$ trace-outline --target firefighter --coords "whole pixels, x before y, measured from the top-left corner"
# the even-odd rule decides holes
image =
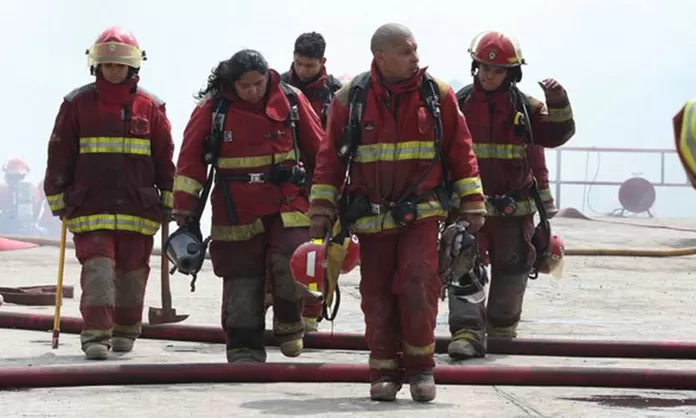
[[[173,159],[174,145],[171,136],[171,127],[162,101],[139,86],[139,72],[145,53],[132,33],[119,27],[110,27],[100,34],[87,53],[90,70],[96,81],[78,88],[64,97],[49,141],[47,167],[44,180],[44,190],[53,215],[63,218],[73,236],[76,256],[82,267],[80,281],[82,290],[80,309],[84,323],[80,338],[82,349],[88,359],[107,359],[109,347],[113,352],[130,352],[140,334],[144,294],[150,271],[149,262],[156,234],[162,222],[168,219],[173,197],[171,192],[175,170]]]
[[[265,280],[268,270],[273,282],[273,332],[283,354],[289,357],[300,356],[303,346],[304,325],[301,318],[302,302],[290,270],[289,261],[296,248],[309,239],[309,226],[306,170],[311,170],[324,132],[318,117],[306,97],[295,88],[281,82],[279,73],[269,67],[264,57],[257,51],[241,50],[214,69],[206,88],[199,92],[199,105],[194,109],[186,127],[179,157],[175,184],[174,215],[179,225],[187,225],[192,221],[207,173],[202,157],[211,131],[213,109],[229,109],[221,112],[224,120],[216,168],[215,185],[212,191],[212,220],[210,252],[215,274],[223,279],[222,324],[226,338],[227,362],[265,362],[266,354],[263,338],[265,326],[264,301]]]
[[[281,79],[299,89],[309,100],[313,109],[320,118],[325,127],[329,105],[334,96],[336,91],[342,87],[341,82],[335,77],[327,72],[326,65],[327,60],[325,56],[326,44],[324,37],[316,32],[302,33],[295,41],[292,64],[290,70],[281,75]]]
[[[528,152],[528,133],[525,128],[523,105],[527,106],[535,146],[552,148],[563,145],[574,135],[575,125],[567,93],[557,81],[548,78],[539,83],[546,96],[546,103],[520,93],[516,86],[522,77],[521,65],[525,63],[517,42],[507,35],[497,32],[485,32],[475,37],[469,51],[473,60],[471,69],[474,80],[473,88],[468,95],[458,92],[461,108],[469,124],[480,169],[488,212],[486,223],[477,235],[480,252],[492,269],[487,309],[484,302],[474,304],[453,297],[449,298],[450,315],[449,322],[452,339],[448,353],[455,358],[462,359],[485,356],[485,335],[500,337],[515,337],[528,278],[536,258],[536,252],[532,239],[535,233],[534,214],[536,208],[533,198],[533,167],[538,167]],[[532,155],[539,155],[536,147]]]
[[[326,44],[324,37],[316,32],[302,33],[295,41],[293,56],[293,62],[289,71],[281,74],[281,79],[300,90],[309,100],[313,109],[319,117],[325,127],[328,109],[330,103],[336,91],[343,86],[338,79],[327,73],[325,52]],[[306,299],[303,311],[303,318],[306,332],[318,331],[322,308],[321,303]]]
[[[35,188],[29,181],[25,180],[30,171],[26,162],[19,158],[13,157],[3,165],[4,178],[5,183],[0,185],[0,233],[7,234],[33,236],[37,235],[38,231],[34,221],[35,213],[34,206],[38,196]]]
[[[320,149],[310,197],[311,234],[313,238],[324,238],[337,216],[352,223],[352,229],[360,240],[361,266],[360,296],[366,324],[366,338],[370,351],[371,399],[381,401],[393,401],[403,382],[409,382],[412,399],[427,403],[436,397],[436,389],[433,377],[436,316],[442,283],[438,273],[438,224],[445,219],[449,196],[443,188],[443,160],[452,187],[461,200],[458,210],[475,232],[484,222],[485,209],[477,165],[467,124],[458,107],[454,93],[447,83],[431,78],[419,64],[416,41],[410,30],[403,25],[392,23],[378,27],[371,40],[373,59],[371,70],[356,77],[338,92],[331,106],[326,138]],[[349,100],[353,86],[360,86],[365,95],[362,104]],[[351,109],[363,108],[362,124],[354,125],[353,120],[362,113],[348,117]],[[346,187],[342,186],[348,169],[351,178]],[[343,150],[358,146],[347,158]],[[424,102],[421,92],[427,92],[431,100]],[[352,134],[344,138],[344,130]],[[339,205],[339,189],[343,191]],[[352,139],[355,132],[359,141]]]
[[[693,188],[696,189],[696,99],[691,99],[685,104],[673,118],[673,125],[676,149],[688,179]]]

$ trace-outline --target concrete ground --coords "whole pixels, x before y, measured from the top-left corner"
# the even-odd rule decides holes
[[[430,405],[413,404],[405,386],[396,404],[380,404],[369,401],[367,384],[232,384],[84,387],[0,392],[0,413],[7,417],[145,417],[348,416],[387,416],[420,417],[426,414],[439,417],[655,417],[696,416],[696,393],[683,391],[619,390],[600,388],[565,388],[458,386],[439,386],[438,399]],[[696,311],[692,278],[696,257],[671,258],[567,257],[564,279],[543,276],[529,284],[520,336],[549,338],[696,341]],[[696,244],[696,232],[632,226],[582,220],[554,219],[555,232],[564,238],[567,248],[673,248]],[[77,335],[62,335],[60,350],[50,349],[50,333],[0,330],[0,366],[83,364]],[[0,252],[0,286],[23,286],[55,283],[58,248],[44,247],[29,250]],[[121,364],[148,363],[225,362],[224,346],[170,341],[139,340],[135,351],[109,360]],[[191,315],[185,324],[219,324],[220,280],[212,275],[211,266],[206,263],[195,293],[190,293],[186,276],[172,276],[174,305],[179,312]],[[696,371],[695,361],[592,359],[493,355],[465,364],[519,365],[551,365],[676,368]],[[335,323],[335,331],[363,331],[364,325],[358,302],[358,272],[342,277],[343,291],[342,311]],[[317,362],[366,363],[367,352],[324,352],[311,350],[295,361]],[[75,285],[76,299],[65,299],[63,312],[67,316],[78,316],[79,266],[69,250],[64,284]],[[159,306],[159,261],[153,257],[152,279],[147,292],[146,306]],[[631,222],[696,229],[696,221],[657,219]],[[52,314],[53,307],[28,307],[5,304],[0,310]],[[447,305],[441,304],[438,334],[447,335]],[[287,361],[275,348],[270,348],[269,361]],[[450,364],[446,355],[438,356],[438,364]]]

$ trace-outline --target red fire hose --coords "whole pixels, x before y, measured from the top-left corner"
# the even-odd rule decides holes
[[[203,363],[199,364],[143,364],[123,365],[119,364],[21,367],[0,367],[0,389],[110,385],[253,382],[260,383],[296,382],[365,383],[369,381],[369,371],[367,366],[354,364],[278,363],[232,365],[228,364]],[[435,370],[435,379],[439,384],[466,385],[562,386],[628,388],[674,390],[696,390],[696,371],[616,368],[480,366],[438,366]]]
[[[492,354],[581,357],[640,358],[665,359],[696,359],[696,343],[689,342],[657,341],[653,342],[623,341],[577,340],[527,339],[521,338],[511,339],[489,338],[488,343],[488,352]],[[170,324],[164,325],[154,325],[144,324],[141,338],[149,339],[209,343],[225,343],[223,331],[218,327],[210,326]],[[367,346],[363,335],[355,333],[328,333],[320,332],[305,334],[304,343],[306,348],[332,350],[367,350]],[[0,312],[0,328],[46,331],[53,329],[53,317],[49,315]],[[61,322],[61,332],[69,334],[79,334],[83,323],[80,318],[70,317],[62,317]],[[449,337],[438,337],[436,343],[436,353],[446,353]],[[266,333],[266,344],[270,346],[277,345],[271,333]]]

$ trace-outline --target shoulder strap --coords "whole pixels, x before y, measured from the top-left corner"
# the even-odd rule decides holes
[[[288,116],[287,123],[290,127],[293,140],[293,145],[295,153],[295,158],[297,162],[301,162],[301,155],[298,141],[297,122],[299,118],[298,97],[297,96],[299,92],[296,88],[285,82],[281,81],[279,85],[290,104],[290,111]]]
[[[290,79],[289,72],[290,71],[288,71],[281,74],[280,73],[280,78],[282,82],[287,83],[289,82],[289,77]]]
[[[474,85],[472,84],[468,84],[470,85],[465,86],[459,90],[456,94],[456,98],[461,109],[470,96],[472,91],[473,91]]]

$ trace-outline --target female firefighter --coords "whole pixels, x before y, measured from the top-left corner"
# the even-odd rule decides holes
[[[477,235],[480,252],[491,264],[491,280],[487,308],[484,302],[474,304],[454,297],[449,297],[450,309],[449,325],[453,337],[449,349],[450,356],[457,358],[481,357],[485,355],[485,335],[515,337],[522,310],[522,304],[528,278],[537,257],[535,247],[532,241],[535,231],[533,216],[536,210],[534,198],[534,156],[537,152],[528,148],[538,146],[551,148],[563,145],[574,135],[575,125],[566,90],[554,79],[545,79],[539,83],[545,94],[548,107],[542,102],[519,91],[515,84],[522,79],[521,65],[525,64],[518,43],[507,35],[497,32],[484,32],[475,37],[469,50],[472,60],[473,86],[457,93],[461,108],[466,117],[472,135],[487,205],[487,221]],[[531,144],[524,114],[527,113],[534,143]],[[555,237],[547,237],[552,241],[549,248],[558,248]]]
[[[302,301],[298,287],[290,272],[289,259],[298,246],[309,240],[308,197],[306,191],[306,172],[313,169],[320,141],[324,133],[320,121],[306,97],[293,87],[281,82],[279,74],[270,68],[261,53],[251,50],[242,50],[218,65],[209,77],[207,87],[198,93],[199,104],[193,111],[185,131],[175,179],[173,213],[179,225],[184,226],[197,216],[196,209],[206,179],[207,163],[202,162],[204,153],[219,151],[216,161],[211,161],[216,171],[212,199],[211,256],[215,274],[223,279],[222,324],[226,337],[228,362],[265,362],[266,356],[263,337],[265,328],[264,291],[267,270],[271,275],[273,282],[274,335],[284,356],[293,357],[301,355],[304,326],[301,316]],[[221,138],[215,149],[209,149],[213,112],[223,117],[216,122]]]

